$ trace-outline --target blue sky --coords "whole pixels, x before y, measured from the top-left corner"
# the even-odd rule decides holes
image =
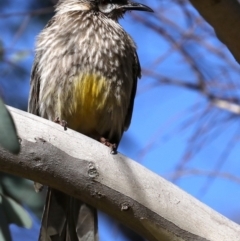
[[[119,151],[130,157],[158,174],[168,178],[176,171],[177,166],[182,159],[187,149],[192,143],[191,137],[196,129],[197,123],[192,125],[184,131],[179,131],[181,123],[195,116],[199,119],[197,115],[203,111],[208,102],[203,95],[183,88],[169,85],[160,85],[157,80],[144,76],[139,82],[132,122],[131,126],[124,136]],[[163,37],[155,33],[134,20],[132,16],[128,15],[120,22],[137,43],[139,57],[143,68],[148,69],[154,66],[154,70],[165,76],[195,82],[195,76],[180,54],[176,50],[158,65],[154,65],[155,60],[171,49],[172,45]],[[24,79],[15,83],[15,88],[11,88],[10,78],[0,79],[0,89],[4,93],[5,101],[14,106],[19,107],[18,99],[23,99],[26,104],[29,88],[28,79],[33,59],[34,39],[44,26],[34,24],[24,16],[0,19],[1,38],[5,48],[15,49],[25,51],[26,57],[15,62],[27,69]],[[240,212],[239,200],[240,196],[240,184],[227,178],[213,178],[203,195],[203,188],[208,180],[206,175],[187,175],[180,178],[175,182],[178,186],[219,212],[228,217],[234,219],[236,214]],[[228,142],[238,129],[238,125],[228,121],[220,128],[221,136],[212,135],[212,142],[208,142],[192,159],[186,164],[185,168],[207,171],[214,171],[220,160],[223,162],[221,172],[228,173],[239,177],[240,170],[238,148],[239,136],[236,136],[235,141]],[[220,73],[218,67],[225,65],[224,61],[209,53],[205,49],[190,40],[187,44],[189,52],[197,59],[209,78],[213,77],[224,83],[224,75]],[[179,7],[173,2],[151,0],[147,1],[140,1],[155,9],[155,14],[162,14],[158,11],[162,11],[163,16],[177,24],[182,30],[173,34],[176,39],[180,39],[180,34],[188,32],[189,25]],[[27,11],[27,1],[12,1],[8,8],[4,9],[4,13]],[[7,30],[7,26],[14,22],[17,28],[25,20],[27,25],[21,38],[12,35],[13,31]],[[206,42],[220,48],[225,55],[234,62],[229,52],[216,38],[207,36]],[[112,231],[110,237],[104,236],[104,240],[124,240],[119,233],[116,239],[116,232]],[[228,68],[232,79],[236,79],[236,75],[240,73],[240,68],[236,65],[235,69]],[[200,37],[205,36],[204,30],[196,24],[193,33]],[[17,228],[13,227],[15,235],[15,241],[22,240],[23,231],[19,232]],[[228,156],[221,156],[223,151],[228,145],[232,146],[232,153]],[[216,118],[216,124],[219,120],[218,110],[214,110],[210,123]],[[105,222],[101,222],[101,232],[105,234],[110,226],[103,226]],[[6,55],[13,60],[17,57],[14,51]],[[198,13],[189,5],[188,8],[195,17]],[[152,18],[148,13],[137,13],[147,18]],[[13,94],[18,97],[9,103]],[[160,26],[165,27],[164,22],[156,22]],[[191,108],[195,103],[199,103],[195,108]],[[206,23],[206,29],[212,30]],[[39,227],[35,223],[34,230]],[[33,240],[31,233],[29,240]],[[228,114],[225,110],[223,116]]]

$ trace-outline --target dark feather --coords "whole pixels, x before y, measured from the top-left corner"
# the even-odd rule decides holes
[[[132,117],[133,110],[134,104],[135,94],[136,96],[137,84],[138,78],[141,78],[141,68],[138,56],[136,52],[135,53],[135,62],[133,66],[133,83],[131,96],[127,113],[125,120],[124,126],[124,130],[126,131],[130,125]]]
[[[37,55],[36,55],[34,63],[32,68],[31,77],[30,89],[28,107],[28,112],[39,116],[39,100],[40,82],[40,77],[38,73],[38,59]]]

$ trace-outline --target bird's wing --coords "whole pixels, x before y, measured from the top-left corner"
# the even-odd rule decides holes
[[[31,73],[30,90],[28,104],[28,112],[33,113],[31,114],[39,115],[39,96],[41,80],[38,68],[39,59],[42,54],[39,50],[35,55],[35,57]],[[49,27],[54,23],[55,19],[54,16],[47,24],[45,27],[45,29]]]
[[[38,105],[39,100],[40,82],[40,76],[38,72],[38,60],[36,55],[32,70],[31,75],[30,90],[28,104],[28,112],[33,113],[31,114],[39,115],[39,103]]]
[[[132,69],[133,67],[133,83],[131,95],[130,101],[127,113],[125,120],[124,129],[126,131],[130,125],[132,117],[134,102],[135,97],[137,88],[137,84],[138,78],[141,78],[141,68],[138,56],[136,51],[135,50],[134,57],[135,55],[135,59]]]

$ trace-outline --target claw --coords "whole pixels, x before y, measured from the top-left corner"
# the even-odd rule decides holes
[[[67,122],[64,120],[60,120],[59,116],[58,118],[57,116],[54,121],[56,123],[61,125],[62,127],[63,125],[65,132],[67,129]]]
[[[106,138],[102,137],[101,136],[100,141],[101,143],[109,147],[110,147],[111,151],[111,154],[117,154],[117,146],[114,142],[113,144],[109,142]]]

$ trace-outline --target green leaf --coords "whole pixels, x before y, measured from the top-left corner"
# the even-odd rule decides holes
[[[31,218],[25,209],[15,201],[12,199],[4,195],[1,195],[1,200],[2,198],[0,205],[2,209],[3,210],[8,224],[13,223],[19,226],[27,228],[30,228],[32,224],[32,222]]]
[[[45,200],[45,194],[44,196],[45,191],[41,192],[42,193],[37,193],[34,191],[33,182],[29,180],[23,179],[9,174],[1,173],[0,174],[0,190],[1,188],[1,184],[4,191],[2,193],[6,195],[19,203],[26,205],[27,205],[40,219],[42,215],[42,211]]]
[[[0,241],[12,241],[10,232],[9,227],[9,225],[7,219],[5,215],[5,210],[3,208],[2,203],[2,199],[0,194]]]
[[[20,145],[18,139],[15,125],[11,116],[9,112],[5,106],[2,100],[0,98],[0,145],[4,147],[6,149],[15,154],[18,154],[20,150]]]

